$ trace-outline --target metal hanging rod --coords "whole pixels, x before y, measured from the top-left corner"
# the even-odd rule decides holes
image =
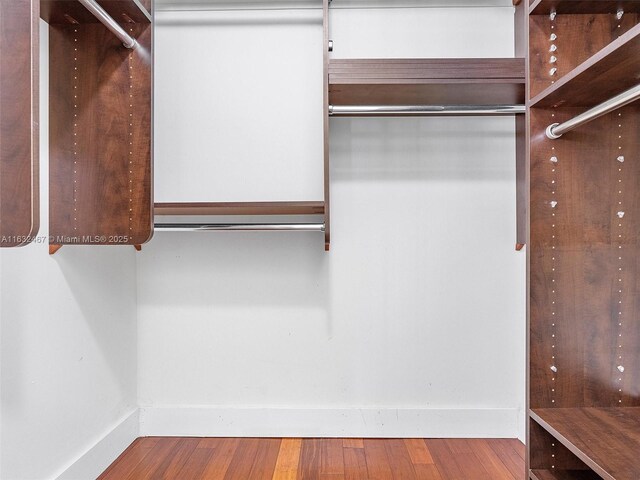
[[[281,224],[214,224],[192,223],[158,223],[154,225],[155,230],[171,232],[185,232],[230,231],[286,231],[309,232],[325,232],[325,223],[301,223],[297,224],[293,223]]]
[[[341,106],[329,105],[329,114],[332,116],[466,116],[492,116],[522,114],[526,113],[526,107],[522,105],[423,105],[397,106],[378,105],[356,106]]]
[[[589,110],[577,116],[572,119],[562,123],[556,123],[548,126],[546,130],[546,134],[549,139],[558,139],[564,134],[593,120],[640,99],[640,85],[638,85]]]
[[[135,39],[128,34],[95,0],[77,0],[86,8],[117,37],[122,41],[124,46],[130,49],[135,47],[137,43]]]

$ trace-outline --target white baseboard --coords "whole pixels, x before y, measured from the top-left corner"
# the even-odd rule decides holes
[[[101,438],[83,454],[78,457],[74,462],[55,478],[58,480],[81,480],[96,479],[139,435],[139,428],[140,422],[139,413],[139,409],[135,409],[118,422]]]
[[[516,438],[519,434],[519,415],[517,409],[433,409],[407,408],[395,409],[359,408],[313,409],[291,408],[257,408],[202,407],[149,406],[140,408],[140,436],[246,437],[298,437],[431,438]]]

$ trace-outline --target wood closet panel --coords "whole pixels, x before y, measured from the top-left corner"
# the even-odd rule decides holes
[[[126,28],[137,40],[139,45],[131,50],[125,48],[117,38],[102,25],[93,23],[81,25],[52,25],[50,29],[50,231],[52,244],[126,244],[135,245],[145,243],[151,238],[153,229],[152,200],[151,118],[151,40],[152,28],[150,24],[130,24]]]
[[[39,134],[38,102],[39,96],[39,76],[38,33],[39,1],[23,0],[1,0],[0,5],[0,247],[11,247],[24,245],[32,241],[39,228],[39,146],[38,142]]]
[[[41,8],[41,16],[47,23],[52,24],[68,25],[77,22],[78,24],[99,23],[99,20],[77,0],[40,0]],[[134,0],[99,0],[99,4],[109,15],[122,24],[133,23],[147,23],[151,21],[149,4],[150,0],[146,1]],[[144,10],[139,7],[143,6]]]
[[[530,98],[534,97],[602,49],[638,24],[640,17],[638,13],[626,13],[619,21],[614,14],[579,14],[559,15],[552,21],[549,15],[533,15],[529,17],[530,75]],[[555,51],[550,51],[552,44],[556,47]],[[550,74],[553,68],[557,69],[556,73]],[[552,56],[556,57],[556,62],[551,61]],[[557,38],[550,40],[553,33]]]
[[[640,364],[640,339],[637,326],[640,303],[638,284],[640,268],[640,246],[638,234],[640,229],[640,147],[637,133],[640,126],[640,106],[629,106],[599,119],[556,140],[548,140],[543,132],[549,124],[564,121],[580,113],[583,109],[532,109],[531,116],[530,347],[530,408],[640,406],[640,377],[636,366]],[[618,370],[618,366],[626,366],[624,373]],[[624,162],[617,161],[618,156],[624,156]]]

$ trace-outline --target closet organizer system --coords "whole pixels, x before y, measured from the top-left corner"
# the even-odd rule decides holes
[[[0,173],[0,247],[19,246],[35,241],[38,228],[38,110],[39,16],[49,23],[49,105],[43,106],[49,110],[50,131],[49,240],[52,254],[62,245],[73,244],[103,245],[118,244],[139,245],[149,240],[153,231],[151,137],[152,92],[151,87],[151,0],[13,0],[0,2],[1,144]]]
[[[528,175],[530,184],[528,382],[528,464],[530,478],[540,480],[574,480],[597,479],[636,480],[640,478],[640,209],[640,106],[631,103],[640,98],[640,1],[617,1],[535,0],[521,6],[519,14],[528,28],[529,84]]]
[[[50,223],[52,251],[64,244],[141,244],[152,238],[154,215],[320,216],[319,224],[156,224],[155,228],[205,230],[234,229],[246,230],[291,229],[324,231],[326,249],[330,245],[329,156],[330,116],[515,115],[517,146],[517,249],[528,243],[528,476],[535,480],[573,480],[596,479],[637,480],[640,476],[640,184],[640,106],[631,103],[640,98],[640,1],[516,0],[516,59],[331,59],[332,42],[329,33],[329,0],[323,0],[324,46],[324,202],[153,204],[151,182],[151,21],[149,0],[16,0],[0,2],[0,247],[17,246],[31,242],[38,228],[38,16],[50,22]]]
[[[316,202],[192,203],[152,203],[151,123],[151,79],[152,23],[150,0],[43,0],[2,2],[2,74],[3,88],[1,233],[10,238],[22,237],[22,241],[0,243],[1,247],[29,243],[37,229],[37,68],[37,11],[41,4],[43,18],[50,23],[50,251],[54,253],[63,244],[141,245],[151,239],[154,230],[291,230],[324,232],[326,251],[330,246],[329,136],[331,116],[516,115],[519,127],[518,249],[524,245],[526,234],[524,164],[526,145],[524,141],[525,57],[511,59],[371,59],[331,60],[332,42],[329,35],[329,0],[318,0],[323,9],[324,109],[320,113],[324,119],[324,200]],[[181,215],[289,218],[308,215],[318,219],[315,223],[153,223],[154,218]],[[12,100],[15,110],[5,110],[5,94]],[[4,143],[7,136],[15,140],[15,146]],[[32,117],[23,113],[32,107]],[[33,29],[24,27],[31,22]]]

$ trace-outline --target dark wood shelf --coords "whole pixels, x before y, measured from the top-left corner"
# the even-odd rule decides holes
[[[636,0],[616,1],[610,0],[537,0],[531,4],[529,9],[530,15],[549,15],[553,9],[559,14],[605,14],[610,13],[615,14],[621,6],[625,13],[636,13],[640,12],[640,1]]]
[[[333,105],[501,105],[523,104],[525,95],[525,61],[521,58],[505,58],[503,59],[347,59],[331,60],[329,64],[329,102]]]
[[[27,1],[0,1],[0,29],[2,33],[0,40],[0,104],[2,108],[0,121],[0,248],[25,245],[35,240],[39,226],[39,135],[37,126],[39,115],[39,62],[38,5]]]
[[[324,215],[325,211],[324,202],[235,202],[233,203],[156,203],[154,206],[154,214],[164,216],[196,216],[200,215],[215,216],[247,215],[264,216],[313,215]]]
[[[50,24],[54,25],[58,24],[63,25],[80,24],[99,23],[95,16],[88,11],[85,7],[76,0],[41,0],[41,18]],[[151,16],[149,12],[149,0],[100,0],[99,2],[106,12],[122,25],[133,23],[138,23],[147,24],[151,23]]]
[[[557,470],[532,470],[530,473],[531,480],[601,480],[600,476],[589,470]]]
[[[560,79],[531,100],[531,107],[576,106],[592,106],[602,102],[638,84],[640,72],[640,57],[637,53],[640,49],[640,24],[638,24]]]
[[[606,480],[638,480],[640,476],[640,407],[621,408],[548,408],[531,410],[530,417],[596,473]],[[544,477],[538,476],[538,480],[548,480]]]

